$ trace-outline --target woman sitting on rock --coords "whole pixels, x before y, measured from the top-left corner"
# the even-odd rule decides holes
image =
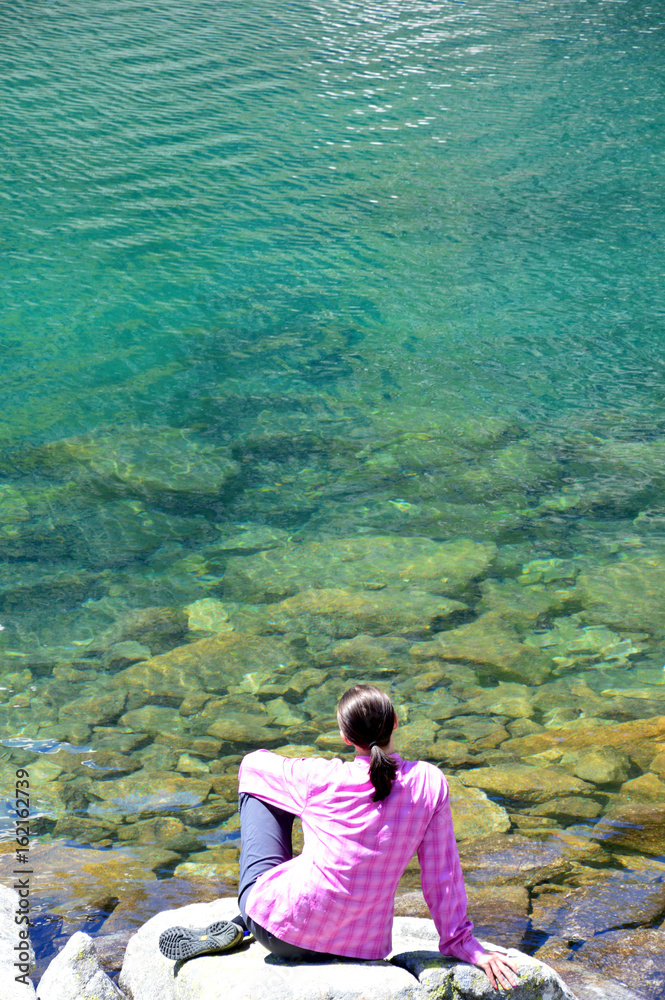
[[[430,763],[403,761],[392,745],[398,717],[388,696],[374,686],[357,684],[343,695],[336,710],[342,739],[357,752],[353,761],[286,758],[263,749],[249,754],[242,761],[239,776],[241,835],[239,906],[241,916],[230,922],[222,921],[200,932],[173,927],[160,937],[160,948],[168,958],[183,959],[208,951],[224,950],[242,942],[246,930],[274,955],[309,962],[341,957],[371,960],[383,959],[390,953],[395,894],[399,880],[416,851],[420,862],[423,893],[440,937],[439,951],[484,969],[493,987],[517,985],[515,963],[503,953],[486,951],[472,935],[473,924],[466,918],[466,898],[449,805],[447,783],[441,771]],[[301,818],[305,841],[302,855],[292,857],[292,827],[295,815]]]

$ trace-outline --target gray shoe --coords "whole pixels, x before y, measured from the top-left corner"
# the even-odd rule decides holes
[[[201,954],[222,952],[231,950],[242,942],[245,936],[243,930],[236,924],[230,921],[218,921],[201,930],[193,929],[177,926],[164,931],[159,938],[159,949],[164,956],[174,961],[185,960]]]

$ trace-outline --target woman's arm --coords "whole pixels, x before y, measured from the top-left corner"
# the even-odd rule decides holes
[[[487,952],[472,934],[473,925],[466,915],[467,900],[455,837],[446,784],[441,801],[434,813],[418,850],[423,893],[440,937],[439,950],[444,954],[449,954],[467,963],[476,965],[486,973],[493,988],[497,988],[497,983],[505,989],[517,985],[517,968],[514,960],[499,952]]]
[[[467,901],[454,833],[446,785],[442,799],[433,814],[417,853],[421,869],[422,891],[440,937],[439,951],[475,965],[486,951],[472,935],[473,925],[466,915]]]

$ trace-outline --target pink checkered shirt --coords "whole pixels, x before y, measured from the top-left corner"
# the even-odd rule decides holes
[[[248,915],[279,939],[312,950],[361,959],[382,959],[391,952],[394,898],[399,879],[416,851],[420,862],[423,893],[440,936],[439,951],[473,964],[485,950],[472,935],[473,924],[466,918],[466,896],[454,835],[445,777],[434,765],[424,762],[408,762],[395,755],[401,765],[388,798],[379,803],[372,802],[373,787],[369,779],[369,756],[358,756],[353,760],[289,759],[262,749],[244,757],[239,774],[239,789],[301,817],[304,834],[303,854],[261,875],[250,892],[246,907]]]

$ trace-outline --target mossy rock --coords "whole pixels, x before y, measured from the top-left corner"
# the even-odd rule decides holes
[[[153,700],[152,695],[158,695],[182,702],[192,690],[211,691],[227,691],[229,684],[237,684],[250,673],[296,672],[300,664],[292,647],[281,639],[233,632],[229,632],[177,647],[166,653],[133,665],[114,675],[112,684],[122,690],[130,690],[135,698],[145,698],[144,705]]]
[[[36,448],[22,460],[24,465],[53,473],[72,472],[90,481],[102,494],[133,497],[152,503],[186,505],[193,507],[207,506],[222,495],[239,473],[239,467],[227,451],[202,441],[187,430],[166,427],[158,428],[125,426],[53,442]]]
[[[0,565],[0,611],[24,612],[26,608],[51,610],[54,606],[70,608],[77,607],[86,599],[101,598],[108,588],[108,580],[105,574],[78,569],[71,563],[13,563]]]
[[[479,607],[480,611],[497,613],[505,621],[519,629],[531,628],[537,622],[557,612],[563,612],[566,606],[580,600],[571,587],[537,583],[532,586],[524,586],[514,580],[504,580],[486,579],[480,585],[482,597]]]
[[[647,555],[633,555],[614,562],[602,564],[581,573],[577,581],[576,593],[585,610],[584,618],[588,622],[602,623],[609,626],[638,631],[645,631],[658,635],[665,635],[665,603],[662,596],[665,591],[665,558],[659,554]]]
[[[615,749],[626,755],[642,770],[648,770],[651,761],[665,750],[665,715],[652,718],[619,723],[615,722],[600,723],[592,719],[582,719],[578,725],[549,728],[541,732],[513,739],[507,742],[502,749],[519,757],[523,757],[552,750],[562,754],[567,751],[594,750],[599,746]]]
[[[359,634],[382,635],[403,630],[421,630],[426,633],[438,619],[443,620],[467,607],[463,603],[412,590],[402,591],[388,588],[376,591],[324,588],[303,591],[275,605],[270,605],[268,620],[271,627],[286,631],[321,632],[334,638],[348,638]]]
[[[467,786],[457,777],[451,775],[448,779],[450,803],[456,840],[460,841],[481,837],[495,833],[504,833],[510,829],[510,819],[505,809],[489,799],[487,795],[480,789]]]
[[[515,834],[494,834],[464,842],[460,846],[460,859],[466,882],[470,885],[507,884],[524,886],[530,888],[545,882],[557,881],[577,869],[579,864],[607,863],[608,855],[592,841],[557,831],[542,839]]]
[[[653,928],[617,929],[594,937],[586,941],[575,954],[580,962],[608,976],[612,976],[631,987],[648,1000],[658,1000],[665,992],[665,930]]]
[[[322,667],[349,664],[372,674],[397,673],[412,669],[412,661],[407,654],[412,644],[408,638],[385,636],[371,636],[359,634],[348,640],[342,640],[329,645],[315,655],[315,662]]]
[[[130,775],[114,780],[98,782],[94,785],[94,795],[99,801],[89,808],[89,814],[104,818],[113,814],[131,815],[143,813],[152,813],[186,807],[195,807],[204,802],[212,787],[212,781],[210,777],[199,776],[195,778],[165,771],[161,772],[143,769]]]
[[[499,993],[493,988],[484,972],[474,966],[438,955],[432,942],[428,950],[415,950],[415,940],[412,944],[414,951],[395,953],[391,960],[416,976],[421,985],[421,997],[425,1000],[494,1000],[498,995],[503,996],[503,990]],[[511,948],[508,953],[516,963],[518,971],[518,983],[508,994],[512,1000],[576,1000],[575,996],[555,970],[533,958]]]
[[[452,661],[476,664],[481,671],[499,679],[522,681],[532,684],[542,683],[551,674],[553,663],[548,656],[522,643],[512,627],[495,613],[486,613],[475,621],[451,630],[439,633],[433,640],[413,646],[410,653],[415,662],[435,660]]]
[[[86,649],[87,653],[104,653],[117,644],[128,642],[135,642],[146,646],[154,652],[159,653],[176,646],[179,640],[185,636],[188,626],[188,618],[185,612],[179,609],[158,606],[141,608],[125,613],[88,643]]]
[[[554,767],[537,767],[533,766],[504,764],[493,767],[476,768],[461,775],[461,780],[464,785],[481,789],[492,796],[523,803],[535,803],[542,802],[565,795],[578,795],[595,791],[593,786]]]
[[[229,561],[223,584],[225,596],[242,601],[276,601],[310,588],[348,587],[379,589],[388,586],[399,589],[416,589],[442,595],[455,595],[463,591],[469,583],[484,572],[495,554],[495,545],[462,539],[452,542],[438,543],[426,538],[403,538],[395,536],[373,536],[288,544],[275,550],[244,558],[236,557]]]

